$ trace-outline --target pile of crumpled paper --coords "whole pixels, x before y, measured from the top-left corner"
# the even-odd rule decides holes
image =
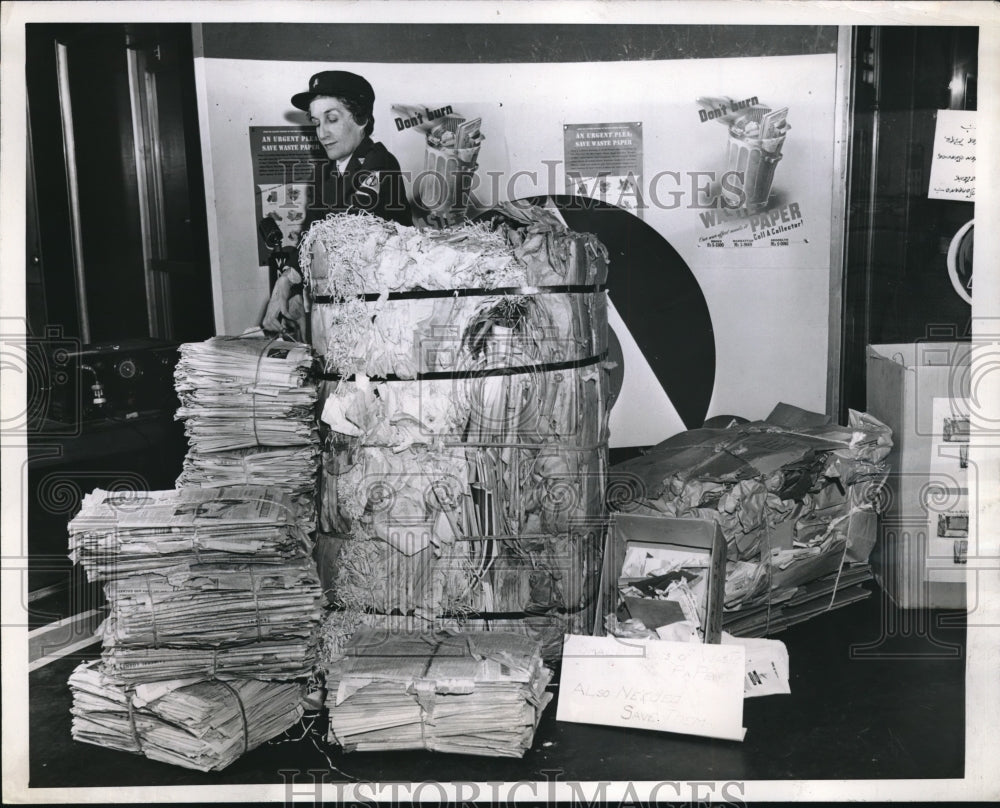
[[[730,610],[775,605],[795,597],[798,588],[834,573],[845,583],[858,580],[856,565],[866,566],[876,535],[876,510],[880,492],[888,474],[886,459],[892,446],[891,430],[869,414],[851,411],[848,426],[833,425],[827,417],[781,404],[764,421],[690,430],[667,439],[643,455],[612,467],[609,477],[609,504],[613,508],[634,513],[712,519],[720,525],[727,542],[726,608]]]

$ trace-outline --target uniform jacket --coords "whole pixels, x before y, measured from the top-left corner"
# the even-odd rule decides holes
[[[404,185],[399,163],[381,142],[377,143],[366,137],[359,145],[349,160],[343,175],[339,174],[335,161],[330,161],[317,179],[313,205],[308,208],[302,232],[306,232],[311,224],[332,212],[365,210],[379,217],[408,226],[412,225],[412,214],[406,198]]]

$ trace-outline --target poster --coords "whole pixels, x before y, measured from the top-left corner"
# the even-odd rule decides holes
[[[263,219],[270,218],[277,224],[282,236],[281,248],[296,248],[317,173],[327,161],[325,153],[315,136],[315,129],[311,126],[290,126],[266,127],[250,126],[249,131],[252,158],[255,199],[255,231]],[[258,237],[258,264],[267,264],[269,251],[262,238]]]
[[[433,103],[398,102],[391,105],[391,133],[386,138],[387,147],[399,160],[416,222],[435,227],[454,226],[508,198],[497,179],[508,176],[508,169],[503,140],[503,119],[495,105],[463,104],[443,100]]]
[[[642,137],[642,122],[564,124],[564,152],[566,193],[598,199],[629,211],[642,218],[645,210],[641,194],[643,162]]]
[[[782,167],[783,152],[789,131],[789,106],[763,101],[757,94],[743,98],[704,96],[696,99],[698,122],[703,127],[706,146],[718,149],[714,169],[705,173],[704,182],[692,185],[696,192],[695,206],[706,206],[698,217],[703,230],[698,237],[698,246],[705,249],[787,248],[794,244],[806,244],[802,206],[795,198],[794,179],[787,168]]]

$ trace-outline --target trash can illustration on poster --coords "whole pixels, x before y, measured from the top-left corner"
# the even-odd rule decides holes
[[[725,172],[742,175],[742,193],[732,186],[722,188],[722,196],[732,208],[743,207],[750,212],[758,212],[766,208],[770,194],[776,166],[781,159],[781,152],[789,126],[787,122],[788,108],[772,109],[759,103],[757,96],[739,102],[730,98],[700,97],[697,102],[704,108],[698,113],[701,121],[714,120],[727,126],[729,136],[726,151]]]
[[[713,121],[726,127],[725,139],[719,138],[722,145],[718,189],[719,205],[716,216],[702,217],[706,227],[734,218],[742,223],[736,227],[727,229],[722,235],[733,235],[731,245],[710,237],[706,246],[787,246],[788,233],[802,226],[802,213],[798,202],[786,202],[783,194],[777,193],[774,182],[790,125],[788,121],[789,110],[788,106],[774,107],[762,102],[755,96],[737,100],[730,97],[705,96],[697,98],[699,119],[701,123]]]
[[[472,201],[471,194],[478,166],[477,158],[485,136],[482,131],[482,118],[462,115],[451,105],[418,105],[394,104],[392,110],[397,131],[411,130],[423,136],[425,141],[424,159],[420,170],[413,177],[411,191],[413,202],[424,214],[429,224],[439,227],[453,226],[466,219]]]

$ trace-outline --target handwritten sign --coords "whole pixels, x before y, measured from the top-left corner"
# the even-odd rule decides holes
[[[928,194],[930,199],[946,199],[966,201],[975,201],[976,112],[961,110],[938,110],[936,114],[936,125]]]
[[[746,733],[742,725],[745,665],[745,649],[738,645],[722,645],[567,635],[564,639],[557,720],[664,731],[741,741]]]

